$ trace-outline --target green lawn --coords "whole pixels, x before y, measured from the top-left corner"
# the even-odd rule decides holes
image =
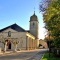
[[[44,54],[44,55],[42,59],[43,60],[60,60],[60,58],[54,57],[55,56],[51,53],[49,58],[49,53],[48,53]]]

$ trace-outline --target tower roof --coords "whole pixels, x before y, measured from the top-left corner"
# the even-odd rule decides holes
[[[36,15],[34,10],[34,14],[30,17],[30,21],[38,21],[38,17]]]

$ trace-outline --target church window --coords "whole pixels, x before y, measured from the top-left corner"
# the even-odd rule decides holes
[[[35,24],[33,22],[33,28]]]
[[[11,37],[11,31],[8,32],[8,37]]]
[[[34,23],[33,24],[34,26]]]

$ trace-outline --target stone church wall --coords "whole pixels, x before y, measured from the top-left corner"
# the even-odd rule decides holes
[[[19,41],[19,43],[18,43],[18,49],[26,49],[26,32],[17,32],[17,31],[15,31],[15,30],[11,29],[10,28],[0,33],[0,35],[2,38],[0,38],[1,41],[3,38],[5,40],[8,39],[8,40],[11,40],[14,41],[15,40]],[[11,44],[11,50],[14,50],[15,48],[14,44],[13,43]],[[8,37],[8,32],[11,31],[11,37]],[[4,47],[1,45],[0,46],[2,46],[2,50]],[[1,43],[0,43],[1,44]]]

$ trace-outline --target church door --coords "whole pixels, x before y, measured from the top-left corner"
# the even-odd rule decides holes
[[[11,42],[8,42],[8,49],[11,49]]]
[[[8,49],[11,49],[11,43],[9,43]]]

